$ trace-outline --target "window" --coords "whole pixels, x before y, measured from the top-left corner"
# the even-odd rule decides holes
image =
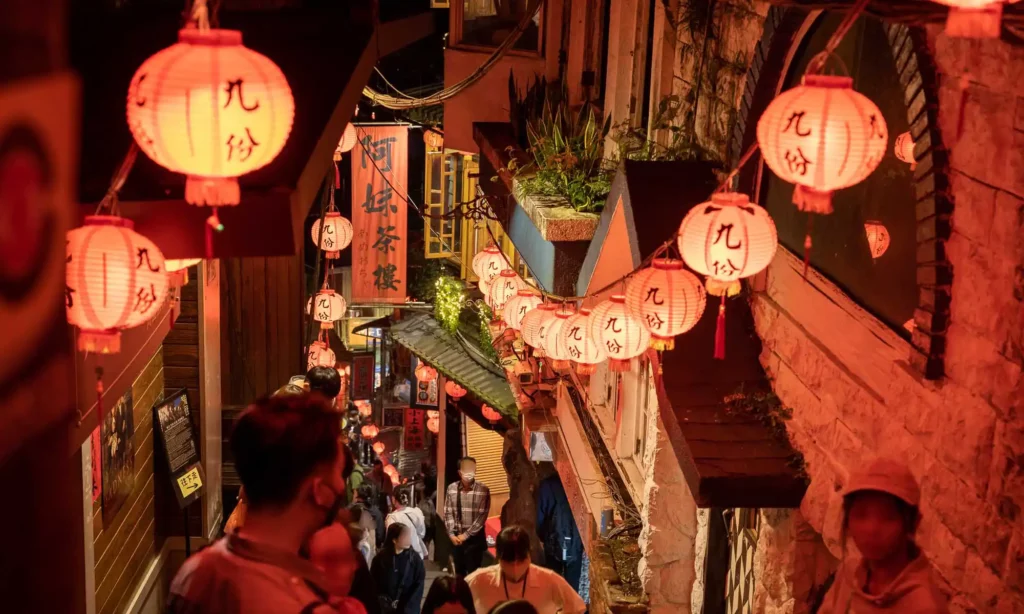
[[[475,189],[475,181],[469,178],[471,168],[475,169],[469,156],[453,152],[427,151],[426,156],[425,183],[425,211],[427,216],[438,216],[451,213],[458,204],[467,200],[466,194],[471,193],[470,188]],[[462,235],[460,218],[456,217],[445,219],[427,217],[425,233],[425,258],[453,258],[461,252]]]
[[[619,439],[617,449],[619,459],[632,459],[638,468],[646,468],[645,453],[647,448],[650,420],[657,415],[657,402],[650,361],[644,356],[634,361],[634,367],[631,371],[620,374],[619,381],[622,402],[619,420]]]
[[[906,337],[911,333],[905,327],[912,318],[917,302],[916,264],[917,232],[913,175],[908,165],[895,157],[892,147],[896,137],[909,129],[903,91],[887,37],[879,21],[861,17],[835,53],[854,80],[855,89],[869,98],[879,107],[889,128],[889,151],[877,169],[863,183],[834,193],[834,214],[814,216],[810,264],[878,318]],[[797,210],[792,203],[793,186],[777,178],[764,167],[760,201],[767,209],[777,225],[780,243],[802,257],[805,234],[809,226],[808,215]],[[821,50],[843,17],[844,13],[826,12],[800,43],[783,87],[787,89],[798,84],[810,59]],[[882,224],[890,239],[889,247],[879,257],[872,258],[866,225],[870,222]],[[830,59],[829,68],[839,65]]]
[[[618,407],[618,393],[619,379],[618,374],[610,369],[608,360],[598,365],[594,374],[590,376],[589,389],[589,400],[597,416],[599,424],[607,441],[613,443],[616,433],[616,414]]]
[[[453,34],[457,45],[492,48],[499,46],[519,24],[526,14],[529,5],[534,4],[528,0],[464,0],[455,2],[451,14]],[[525,31],[513,47],[514,50],[541,53],[545,7],[542,6]]]

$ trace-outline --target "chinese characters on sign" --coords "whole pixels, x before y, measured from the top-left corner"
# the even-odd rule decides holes
[[[374,387],[374,375],[375,359],[373,353],[358,353],[353,355],[352,362],[352,400],[365,400],[372,399]]]
[[[402,192],[407,182],[407,128],[399,126],[357,126],[358,142],[352,151],[353,252],[353,301],[371,303],[403,303],[406,297],[407,205]]]
[[[405,411],[404,440],[404,450],[408,452],[422,450],[424,446],[425,420],[425,411],[420,409],[410,408]]]

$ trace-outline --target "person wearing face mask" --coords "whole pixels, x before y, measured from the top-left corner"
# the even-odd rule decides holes
[[[485,531],[485,523],[490,510],[490,493],[488,487],[475,480],[476,460],[471,457],[463,457],[458,464],[459,481],[449,485],[446,491],[444,510],[444,522],[454,548],[452,556],[457,573],[462,576],[467,576],[479,568],[487,545]]]
[[[371,567],[371,573],[378,592],[381,614],[419,614],[425,582],[425,568],[421,557],[411,548],[412,536],[411,528],[397,521],[388,527],[384,545],[374,558]]]
[[[500,532],[496,541],[497,565],[480,569],[468,576],[466,580],[471,590],[477,612],[490,612],[495,606],[504,602],[520,600],[529,602],[539,614],[583,614],[588,607],[573,588],[557,572],[532,564],[530,556],[530,537],[524,529],[517,525],[510,525]]]
[[[329,583],[322,568],[301,556],[320,530],[337,531],[333,526],[344,500],[346,464],[351,457],[344,454],[340,444],[340,424],[334,411],[319,395],[302,394],[265,398],[253,403],[238,419],[231,436],[231,447],[246,499],[246,516],[238,529],[187,560],[172,582],[166,612],[170,614],[326,614],[334,611],[328,584],[344,590],[356,568],[356,551],[352,548],[331,548],[334,577]],[[336,546],[336,535],[324,543]]]

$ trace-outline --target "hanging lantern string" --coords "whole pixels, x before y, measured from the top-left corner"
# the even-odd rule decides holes
[[[113,215],[118,214],[118,193],[123,186],[136,160],[139,149],[134,139],[119,167],[112,178],[109,188],[98,204],[95,214],[100,214],[103,210],[107,210]]]
[[[856,21],[868,5],[869,0],[857,0],[857,2],[853,5],[826,44],[824,50],[812,58],[807,67],[806,74],[814,75],[820,73],[829,57],[834,55],[836,50]]]
[[[191,19],[199,31],[208,31],[210,28],[209,12],[206,0],[193,0],[192,4]]]

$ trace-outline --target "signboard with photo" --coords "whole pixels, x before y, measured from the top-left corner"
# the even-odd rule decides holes
[[[129,387],[127,392],[119,399],[110,411],[104,414],[100,432],[102,462],[101,467],[103,522],[107,527],[128,498],[134,487],[135,470],[134,429],[132,391]]]
[[[205,478],[203,468],[200,462],[187,391],[183,389],[154,406],[154,424],[159,434],[169,469],[172,486],[180,507],[184,508],[202,495]]]

